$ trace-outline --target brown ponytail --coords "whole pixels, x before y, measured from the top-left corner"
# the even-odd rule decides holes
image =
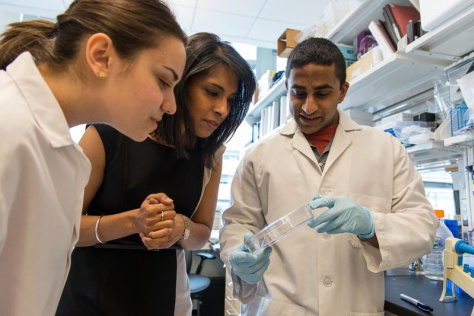
[[[7,65],[11,63],[14,59],[24,51],[28,51],[35,57],[38,62],[51,60],[52,56],[52,38],[54,35],[54,23],[49,21],[37,20],[20,22],[10,24],[6,31],[1,35],[0,48],[0,69],[5,69]]]

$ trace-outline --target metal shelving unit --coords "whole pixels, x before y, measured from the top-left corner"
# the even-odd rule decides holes
[[[441,55],[450,57],[456,59],[460,56],[465,55],[474,50],[474,7],[473,5],[453,18],[447,21],[431,31],[427,33],[406,47],[406,52],[415,54],[420,51],[427,52],[432,55]]]
[[[387,59],[381,62],[368,71],[355,78],[350,83],[350,87],[344,101],[340,106],[344,110],[352,108],[356,108],[360,110],[365,110],[371,107],[379,106],[386,101],[403,92],[411,90],[413,95],[418,93],[417,87],[423,86],[434,77],[443,73],[445,67],[451,64],[453,61],[438,58],[434,58],[410,54],[403,52],[396,52]]]
[[[457,159],[462,157],[464,151],[462,149],[454,147],[446,147],[443,143],[443,141],[432,141],[406,148],[412,162],[416,165],[437,163],[437,164],[441,161],[448,161]]]
[[[386,4],[411,5],[410,0],[366,0],[355,10],[344,19],[337,24],[327,35],[327,38],[336,43],[341,43],[349,45],[353,44],[353,38],[363,31],[368,29],[368,25],[372,20],[383,19],[382,9]]]
[[[286,94],[285,80],[283,77],[269,89],[264,96],[263,96],[250,108],[248,113],[246,117],[246,121],[251,125],[259,121],[261,117],[261,110],[272,103],[274,101],[278,99],[282,96]]]
[[[474,132],[470,132],[468,133],[451,137],[444,139],[444,145],[446,146],[467,147],[474,147]]]
[[[351,86],[345,100],[340,107],[344,109],[355,108],[363,110],[376,106],[380,108],[381,104],[399,94],[408,91],[413,95],[417,94],[422,89],[426,89],[426,85],[435,77],[444,73],[444,68],[448,66],[465,55],[474,50],[474,5],[467,10],[424,35],[406,47],[404,51],[395,52],[389,59],[383,61],[370,70],[350,81]],[[345,20],[340,23],[328,36],[332,41],[350,44],[354,36],[366,28],[370,21],[380,19],[383,6],[388,3],[397,3],[403,5],[409,5],[409,1],[377,1],[367,0]]]
[[[474,5],[457,16],[424,35],[409,45],[402,51],[398,51],[389,58],[376,65],[370,70],[352,80],[345,100],[339,107],[344,110],[354,108],[361,110],[367,110],[375,106],[379,110],[392,105],[398,96],[410,97],[418,94],[421,90],[425,91],[435,77],[444,73],[445,68],[474,49]],[[411,5],[410,0],[366,0],[352,13],[337,25],[326,37],[337,43],[352,44],[352,38],[365,29],[372,20],[383,19],[382,12],[383,6],[390,3],[402,5]],[[463,152],[454,147],[469,147],[474,146],[474,133],[450,138],[440,142],[431,142],[407,148],[411,158],[415,164],[430,163],[438,163],[444,159],[448,161],[461,157]],[[250,125],[260,120],[261,110],[286,93],[284,82],[282,79],[266,93],[250,110],[246,120]]]

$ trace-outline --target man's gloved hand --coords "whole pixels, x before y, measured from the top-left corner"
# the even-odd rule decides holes
[[[373,218],[371,212],[366,208],[359,205],[351,199],[344,196],[328,197],[317,197],[307,204],[313,209],[324,207],[328,207],[328,209],[319,215],[309,220],[307,224],[312,228],[318,227],[317,228],[318,233],[326,232],[330,234],[335,234],[347,232],[352,233],[363,238],[369,238],[374,236],[375,228]]]
[[[263,274],[269,266],[270,261],[269,256],[273,248],[269,247],[260,250],[254,253],[250,253],[246,247],[243,245],[232,253],[229,260],[232,266],[232,272],[238,276],[244,281],[249,284],[256,284],[261,278]],[[252,237],[252,233],[246,233],[244,237],[244,243],[247,239]]]

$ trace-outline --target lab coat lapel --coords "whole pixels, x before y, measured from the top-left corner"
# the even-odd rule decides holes
[[[315,168],[319,169],[316,159],[315,155],[309,143],[295,122],[292,120],[282,129],[281,134],[285,135],[289,135],[294,134],[291,143],[294,149],[298,151],[307,158],[314,164]]]
[[[331,146],[324,170],[324,173],[328,172],[328,171],[334,163],[350,145],[352,143],[349,133],[361,130],[361,126],[349,118],[345,113],[338,109],[339,113],[339,123]]]
[[[347,135],[344,129],[339,126],[337,127],[336,133],[334,137],[324,169],[325,174],[329,170],[334,162],[335,162],[351,143],[350,139]]]

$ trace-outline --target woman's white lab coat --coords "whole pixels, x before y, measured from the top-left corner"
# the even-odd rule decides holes
[[[319,233],[305,225],[275,244],[270,259],[270,265],[258,286],[247,284],[234,275],[234,294],[244,302],[261,303],[258,315],[289,315],[293,316],[336,315],[383,315],[384,305],[384,270],[407,265],[431,250],[438,223],[431,206],[425,197],[422,179],[413,166],[405,149],[399,140],[386,133],[371,127],[358,125],[340,110],[340,120],[323,173],[319,167],[310,145],[295,123],[291,121],[276,135],[258,144],[247,152],[236,173],[232,186],[233,205],[222,214],[226,226],[221,229],[220,240],[223,260],[231,268],[228,258],[233,249],[242,243],[244,233],[248,231],[255,232],[296,208],[309,202],[315,195],[332,196],[345,195],[371,211],[375,222],[375,231],[381,248],[377,249],[366,242],[361,242],[357,236],[348,233],[333,235]],[[270,301],[261,301],[261,296],[270,297]]]
[[[54,315],[65,283],[70,264],[70,254],[78,238],[84,188],[87,183],[91,168],[90,162],[70,136],[68,124],[59,104],[38,70],[30,54],[26,51],[7,67],[7,71],[0,71],[0,133],[2,138],[0,145],[0,315],[17,316],[33,316]]]

